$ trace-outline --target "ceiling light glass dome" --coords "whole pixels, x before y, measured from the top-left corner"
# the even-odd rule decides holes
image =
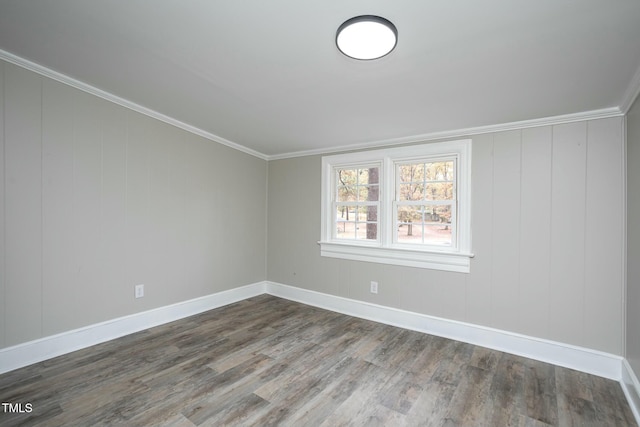
[[[391,22],[384,18],[372,15],[365,15],[352,18],[344,22],[338,29],[336,36],[336,43],[339,50],[345,55],[355,59],[364,60],[370,60],[380,58],[390,53],[395,47],[397,43],[397,29]]]

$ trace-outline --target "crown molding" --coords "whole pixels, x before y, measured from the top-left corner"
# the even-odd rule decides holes
[[[320,155],[342,152],[385,147],[397,145],[405,145],[446,139],[468,137],[475,135],[523,129],[543,126],[556,125],[589,120],[623,116],[625,113],[618,107],[601,109],[589,111],[514,122],[492,125],[429,133],[418,135],[357,144],[336,146],[319,149],[292,152],[267,156],[268,161],[307,156]]]
[[[522,129],[535,127],[622,116],[626,114],[640,93],[640,66],[624,95],[622,106],[583,112],[491,125],[428,133],[418,135],[353,144],[334,146],[317,149],[297,151],[272,155],[265,154],[211,133],[93,86],[36,63],[0,49],[0,59],[36,73],[132,110],[212,141],[267,161],[291,158],[376,148],[398,145],[404,145],[453,138],[467,137],[474,135]]]
[[[622,102],[620,108],[623,113],[627,114],[631,108],[634,102],[640,94],[640,64],[634,75],[624,94]]]
[[[171,117],[118,96],[71,77],[28,60],[6,51],[0,49],[0,59],[64,84],[111,102],[139,113],[145,115],[181,129],[209,140],[245,153],[264,160],[268,159],[267,155],[193,126]]]

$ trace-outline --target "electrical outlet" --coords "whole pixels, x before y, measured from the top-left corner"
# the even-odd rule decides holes
[[[370,284],[370,292],[374,294],[377,294],[378,292],[378,282],[374,281],[371,281]]]
[[[139,284],[135,286],[134,290],[135,298],[139,298],[144,297],[144,284]]]

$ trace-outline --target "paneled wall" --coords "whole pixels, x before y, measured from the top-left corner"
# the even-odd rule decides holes
[[[320,257],[317,242],[320,236],[320,155],[269,162],[268,255],[268,280],[321,292],[586,347],[619,355],[623,355],[624,235],[624,152],[623,121],[622,117],[472,136],[472,220],[474,257],[469,274],[390,266]],[[379,283],[379,294],[369,294],[369,284],[373,279]]]
[[[126,315],[159,307],[266,279],[321,292],[568,343],[622,355],[624,351],[624,155],[623,118],[613,118],[473,136],[473,258],[470,275],[320,257],[317,242],[320,236],[320,155],[267,162],[204,139],[2,61],[0,66],[0,348]],[[635,331],[636,276],[633,264],[632,199],[630,195],[629,234],[629,319],[627,323],[628,357],[637,372],[640,358]],[[631,164],[638,157],[629,141],[629,195],[635,187]],[[133,286],[144,282],[146,297],[133,299]],[[369,294],[369,281],[379,281],[379,294]]]
[[[638,98],[628,114],[627,119],[627,204],[628,208],[627,219],[627,310],[626,335],[626,358],[637,376],[640,376],[640,98]]]
[[[0,225],[0,348],[91,324],[265,280],[265,231],[267,162],[194,135],[8,63],[0,62]],[[134,299],[135,284],[145,284],[145,298]]]

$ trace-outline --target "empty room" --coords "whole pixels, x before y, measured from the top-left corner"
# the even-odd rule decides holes
[[[640,420],[640,2],[636,0],[434,1],[153,0],[0,0],[0,426],[637,426]]]

